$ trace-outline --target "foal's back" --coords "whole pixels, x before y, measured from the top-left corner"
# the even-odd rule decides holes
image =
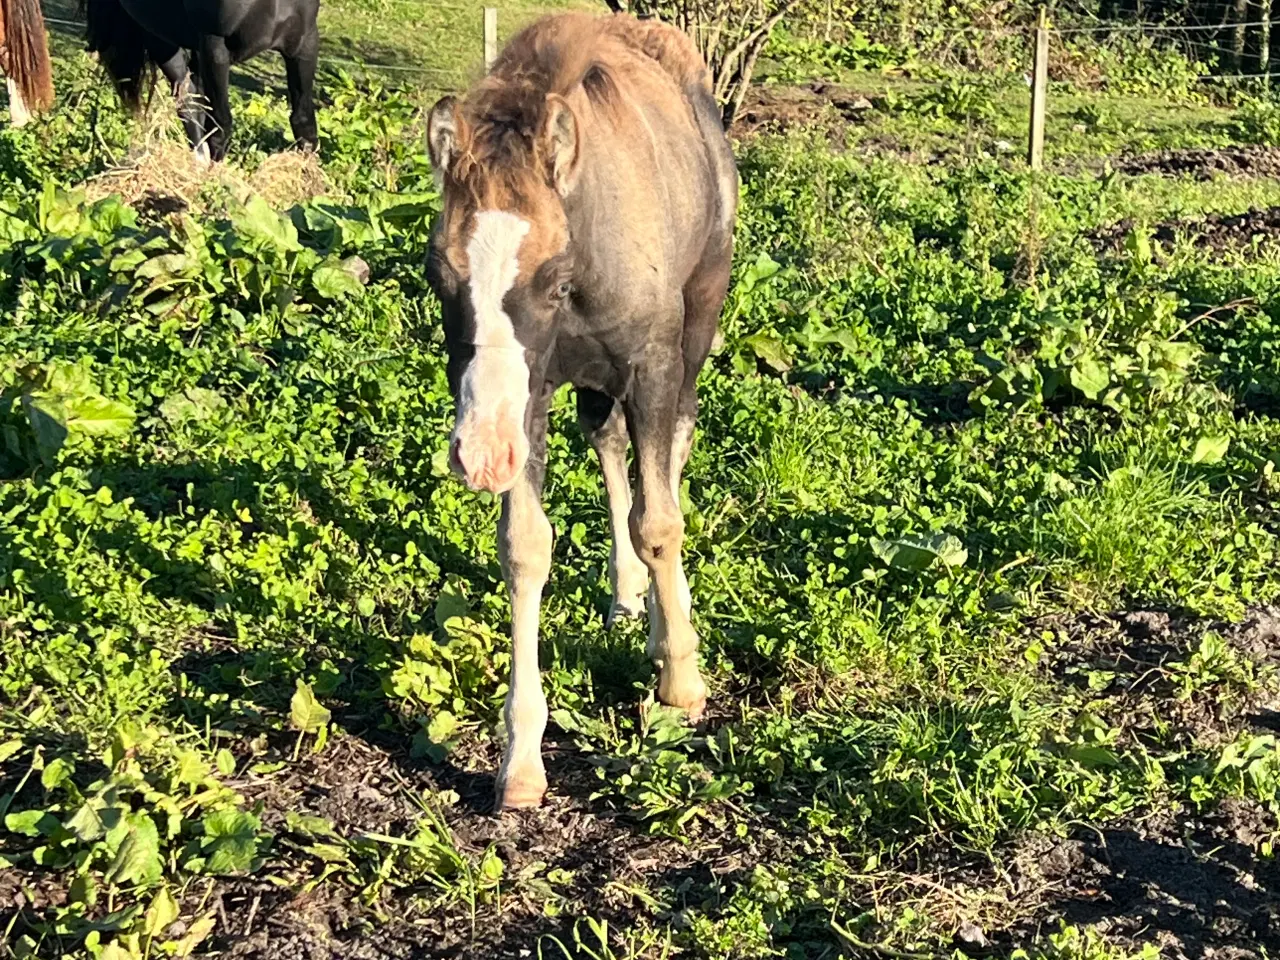
[[[604,261],[631,266],[639,252],[655,275],[651,279],[667,288],[680,288],[708,245],[731,229],[737,199],[737,179],[731,150],[721,128],[707,68],[687,35],[659,21],[639,21],[627,16],[600,17],[571,13],[548,17],[525,30],[504,52],[485,83],[508,86],[526,84],[566,97],[581,124],[582,184],[579,209],[568,209],[577,236]]]

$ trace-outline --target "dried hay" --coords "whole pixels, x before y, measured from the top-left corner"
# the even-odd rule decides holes
[[[199,161],[185,141],[174,136],[172,115],[152,119],[127,157],[107,170],[86,180],[82,186],[90,202],[113,194],[140,210],[163,214],[180,210],[213,213],[225,211],[229,199],[242,202],[255,193],[279,210],[329,192],[332,188],[315,154],[292,150],[270,155],[250,173],[231,162],[209,163]]]

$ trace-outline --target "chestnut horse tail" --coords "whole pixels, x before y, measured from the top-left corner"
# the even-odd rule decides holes
[[[5,51],[4,72],[14,83],[27,109],[32,112],[46,110],[52,105],[54,97],[51,63],[48,50],[45,23],[38,0],[0,0],[0,14],[3,18],[3,35]]]

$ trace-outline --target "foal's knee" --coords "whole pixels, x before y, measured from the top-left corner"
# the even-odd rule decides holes
[[[553,529],[545,514],[539,509],[516,511],[503,517],[499,540],[499,554],[505,577],[509,583],[545,582],[549,575],[553,545]]]
[[[682,545],[684,530],[683,518],[678,508],[671,502],[659,504],[638,501],[633,507],[629,519],[630,532],[634,549],[643,562],[651,568],[678,555]]]

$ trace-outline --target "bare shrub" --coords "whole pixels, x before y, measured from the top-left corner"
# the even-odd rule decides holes
[[[613,11],[632,13],[638,17],[659,19],[678,27],[692,37],[710,68],[715,96],[722,107],[722,119],[726,128],[731,124],[745,97],[758,59],[774,27],[802,0],[604,0]]]

